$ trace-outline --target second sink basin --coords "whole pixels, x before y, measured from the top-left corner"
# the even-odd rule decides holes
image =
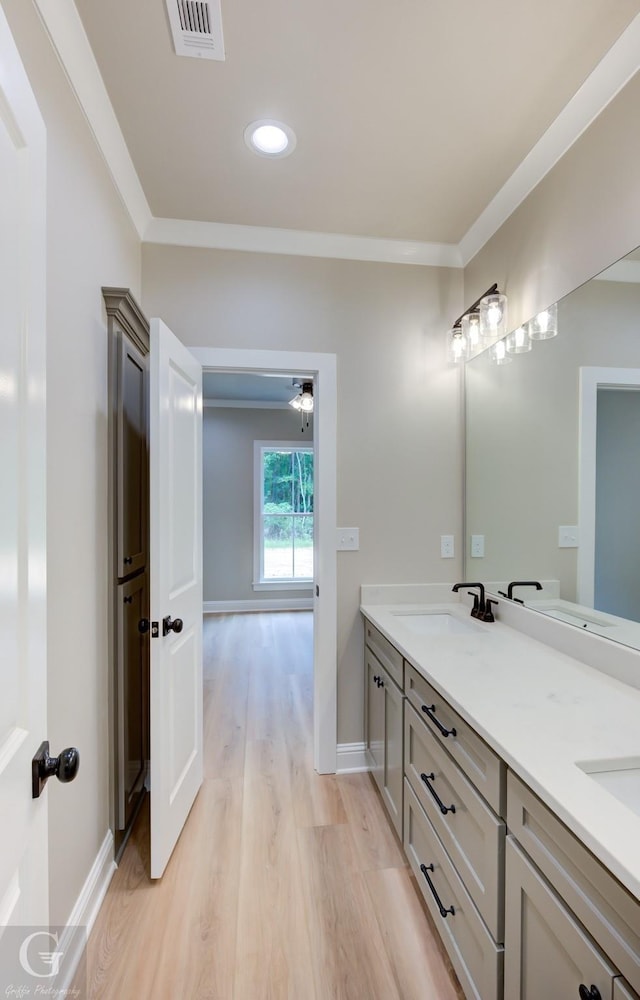
[[[482,631],[474,622],[462,620],[446,612],[408,612],[391,612],[394,616],[402,619],[402,624],[408,629],[416,634],[433,636],[444,635],[476,633]]]
[[[640,757],[608,760],[577,762],[577,766],[591,778],[623,804],[640,816]]]

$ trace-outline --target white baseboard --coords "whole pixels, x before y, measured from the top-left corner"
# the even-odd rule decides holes
[[[204,601],[203,606],[203,614],[230,613],[264,611],[278,611],[313,610],[313,597],[308,598],[288,598],[227,601]]]
[[[356,743],[350,743],[338,744],[337,749],[337,773],[352,773],[366,771],[370,770],[366,752],[366,745],[363,741]]]
[[[59,950],[65,955],[64,971],[55,983],[56,996],[65,996],[70,989],[88,938],[104,899],[111,880],[117,867],[114,860],[114,842],[112,833],[109,829],[106,835],[69,918],[59,944]]]

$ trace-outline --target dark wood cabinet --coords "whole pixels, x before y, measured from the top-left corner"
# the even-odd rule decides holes
[[[149,478],[148,471],[148,375],[149,325],[128,289],[102,288],[108,318],[109,394],[109,469],[110,633],[111,766],[113,779],[112,824],[117,858],[121,853],[144,796],[149,762],[149,633],[140,630],[140,623],[149,617],[148,562],[149,558],[148,539]]]

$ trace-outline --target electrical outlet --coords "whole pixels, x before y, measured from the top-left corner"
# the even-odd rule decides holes
[[[441,535],[441,558],[454,558],[455,554],[454,537],[453,535]]]
[[[478,535],[471,535],[471,548],[470,553],[472,558],[482,558],[485,554],[485,539],[484,535]]]
[[[359,550],[359,528],[337,528],[337,551],[352,551]]]

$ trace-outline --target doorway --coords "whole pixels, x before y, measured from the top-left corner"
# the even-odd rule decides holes
[[[314,454],[316,515],[314,522],[314,547],[315,557],[313,588],[313,702],[314,766],[317,773],[334,773],[336,769],[337,724],[337,593],[335,536],[336,518],[336,398],[336,355],[257,350],[244,350],[189,347],[190,351],[201,364],[204,372],[250,373],[295,376],[302,372],[308,373],[313,380],[315,397],[313,455]]]
[[[584,367],[580,371],[580,439],[579,508],[580,546],[578,552],[578,600],[580,604],[632,620],[640,621],[640,576],[637,571],[640,554],[637,543],[637,495],[640,488],[640,369]]]

